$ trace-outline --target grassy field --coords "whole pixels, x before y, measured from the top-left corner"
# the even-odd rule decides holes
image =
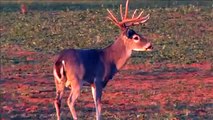
[[[151,17],[149,21],[139,27],[134,27],[135,30],[150,39],[154,46],[155,50],[151,52],[135,52],[125,68],[118,74],[105,90],[103,118],[108,119],[176,119],[213,119],[213,95],[213,85],[212,81],[213,77],[213,20],[213,11],[211,4],[208,6],[182,5],[174,7],[144,7],[145,14],[149,13]],[[74,7],[64,7],[65,3],[61,4],[55,3],[54,7],[45,7],[48,3],[38,3],[34,4],[28,3],[29,12],[25,15],[19,13],[19,3],[8,3],[1,4],[0,19],[1,45],[1,57],[0,100],[2,108],[0,110],[0,119],[55,119],[54,108],[52,104],[52,100],[55,96],[55,89],[52,74],[53,57],[61,50],[67,48],[103,48],[111,44],[119,33],[119,29],[106,19],[107,13],[106,8],[111,8],[114,12],[118,12],[117,6],[119,2],[117,0],[113,6],[111,0],[109,4],[105,4],[94,9],[88,4],[79,3]],[[81,119],[94,119],[94,108],[89,87],[86,87],[82,92],[82,96],[77,104],[77,108]],[[70,114],[66,105],[64,105],[62,115],[64,119],[71,119]],[[62,8],[57,9],[57,5]]]
[[[107,13],[105,7],[100,9],[96,10],[91,9],[74,11],[40,11],[31,11],[26,15],[22,15],[18,12],[1,12],[1,40],[2,46],[10,44],[18,44],[29,50],[38,51],[49,53],[55,53],[65,48],[100,48],[104,47],[113,42],[114,38],[119,34],[119,30],[106,19]],[[175,8],[167,8],[145,9],[146,13],[151,13],[150,21],[140,27],[136,27],[135,30],[150,38],[155,45],[156,51],[147,54],[145,53],[139,53],[135,54],[138,58],[142,57],[151,62],[189,63],[200,62],[205,60],[211,61],[213,57],[212,38],[213,34],[212,30],[213,21],[212,23],[213,12],[211,8],[201,8],[193,6],[183,6]],[[138,59],[136,57],[135,61],[144,62],[143,59]],[[1,54],[2,57],[7,57],[3,54]]]

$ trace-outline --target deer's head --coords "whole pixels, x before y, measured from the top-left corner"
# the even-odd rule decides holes
[[[140,12],[140,14],[137,14],[139,15],[135,17],[135,15],[137,11],[137,8],[134,12],[131,18],[128,18],[128,6],[129,0],[126,1],[125,13],[123,15],[122,8],[122,4],[120,4],[120,9],[121,21],[118,21],[117,19],[110,10],[107,9],[107,10],[109,14],[108,18],[117,26],[120,28],[121,32],[120,38],[122,39],[125,44],[124,44],[127,48],[132,50],[135,51],[151,51],[153,47],[152,46],[150,42],[144,37],[141,35],[137,33],[132,29],[130,27],[132,26],[139,25],[146,22],[149,18],[149,14],[143,17],[142,15],[143,11]]]

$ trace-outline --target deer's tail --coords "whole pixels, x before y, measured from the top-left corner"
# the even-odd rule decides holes
[[[60,83],[63,81],[65,82],[66,80],[65,63],[65,61],[63,60],[61,61],[56,61],[54,65],[53,72],[53,74],[57,82]]]

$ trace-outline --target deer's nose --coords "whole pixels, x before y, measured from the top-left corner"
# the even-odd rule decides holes
[[[148,47],[147,45],[146,51],[152,51],[153,49],[153,47],[151,43],[149,43]]]

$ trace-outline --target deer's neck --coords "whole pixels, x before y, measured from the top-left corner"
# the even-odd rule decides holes
[[[104,51],[105,59],[107,59],[107,61],[112,62],[114,65],[115,63],[116,68],[119,70],[126,62],[131,55],[132,51],[133,50],[130,50],[126,47],[124,42],[121,37],[120,37],[116,39],[114,43],[107,47],[102,51]]]

